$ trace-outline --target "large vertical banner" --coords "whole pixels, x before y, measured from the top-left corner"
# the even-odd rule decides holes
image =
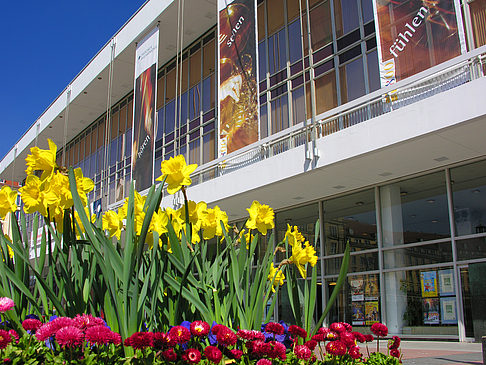
[[[218,49],[219,71],[218,93],[219,121],[219,131],[218,146],[219,156],[223,156],[258,140],[259,128],[259,104],[258,100],[257,65],[256,0],[218,0],[218,11],[219,15],[218,26],[219,45]]]
[[[135,180],[136,188],[139,192],[152,185],[153,179],[154,147],[156,107],[156,80],[158,60],[158,54],[159,32],[157,26],[137,45],[135,65],[134,98],[133,123],[132,132],[132,180]]]
[[[457,0],[373,0],[378,53],[380,69],[381,86],[385,87],[457,56],[466,51],[461,17],[456,17]]]

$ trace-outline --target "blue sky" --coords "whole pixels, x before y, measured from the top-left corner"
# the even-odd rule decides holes
[[[0,118],[2,129],[0,136],[0,161],[65,87],[146,0],[88,0],[74,1],[64,0],[38,1],[28,0],[26,1],[3,1],[0,16],[0,34],[2,41],[2,48],[0,63],[2,86],[0,90]]]

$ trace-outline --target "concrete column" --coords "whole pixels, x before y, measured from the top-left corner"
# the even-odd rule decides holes
[[[403,225],[401,204],[400,187],[397,185],[382,186],[380,193],[381,199],[381,222],[382,230],[383,248],[403,244],[404,240],[403,235]],[[392,273],[385,273],[384,278],[385,286],[385,290],[386,325],[388,326],[390,334],[401,334],[404,323],[403,316],[405,312],[407,304],[406,292],[401,291],[401,285],[405,280],[405,272],[396,272]],[[403,253],[394,251],[388,251],[384,250],[384,268],[387,269],[398,267],[403,267],[404,259]]]

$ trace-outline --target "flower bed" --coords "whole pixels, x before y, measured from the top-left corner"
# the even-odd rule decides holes
[[[51,318],[49,322],[44,323],[32,315],[21,323],[26,333],[20,338],[15,330],[0,330],[0,348],[2,359],[5,364],[53,364],[57,363],[82,364],[189,364],[248,364],[265,365],[290,364],[312,365],[317,364],[353,364],[357,363],[378,364],[397,364],[401,362],[400,337],[394,336],[388,340],[388,356],[378,352],[371,352],[367,345],[375,339],[372,335],[367,335],[354,331],[349,323],[333,323],[328,327],[321,327],[312,337],[300,326],[271,322],[263,325],[261,331],[251,330],[233,330],[226,326],[215,323],[211,326],[203,321],[184,322],[180,325],[171,327],[167,332],[136,332],[125,339],[108,327],[103,319],[89,315],[78,315],[74,318],[64,317]],[[371,328],[378,341],[386,337],[388,330],[382,323],[375,323]],[[133,355],[125,356],[124,347],[133,349]]]

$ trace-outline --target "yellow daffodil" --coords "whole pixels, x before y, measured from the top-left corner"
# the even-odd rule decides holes
[[[3,220],[4,219],[8,212],[14,212],[18,209],[17,208],[16,202],[17,192],[12,190],[9,186],[3,186],[0,191],[0,216]]]
[[[9,244],[7,244],[8,254],[9,257],[12,258],[14,257],[14,252],[13,250]],[[6,234],[4,236],[9,243],[11,244],[12,242],[12,240],[10,236]],[[4,256],[3,261],[5,261],[5,257]]]
[[[121,238],[121,231],[123,227],[123,221],[117,213],[113,211],[109,210],[104,213],[102,217],[102,224],[103,230],[107,230],[109,233],[110,237],[116,236],[118,240]]]
[[[192,226],[192,233],[191,237],[192,243],[196,244],[200,242],[200,238],[199,233],[201,226],[202,221],[201,220],[202,214],[207,208],[207,204],[204,202],[195,203],[194,201],[188,201],[188,205],[189,221]]]
[[[257,201],[253,201],[251,206],[248,210],[250,217],[246,223],[246,227],[250,229],[257,229],[261,234],[266,235],[268,229],[274,229],[274,210],[267,205],[261,204]]]
[[[288,224],[287,223],[288,228],[285,235],[285,238],[288,239],[288,243],[293,247],[296,245],[300,245],[305,241],[305,237],[299,232],[297,226],[294,226],[292,230],[292,226]]]
[[[88,205],[87,204],[87,193],[91,192],[94,188],[94,183],[90,178],[84,177],[81,168],[76,168],[74,171],[76,181],[76,185],[78,193],[84,206]]]
[[[306,242],[303,248],[300,243],[292,247],[292,255],[289,260],[292,263],[296,265],[302,277],[306,279],[306,270],[305,265],[309,262],[313,268],[317,262],[317,258],[315,249],[307,242]]]
[[[249,249],[251,243],[254,237],[255,236],[251,235],[251,231],[249,231],[246,233],[245,229],[242,229],[239,234],[240,243],[242,243],[243,238],[243,236],[246,244],[246,248]]]
[[[271,263],[270,271],[268,275],[268,280],[272,282],[272,292],[275,292],[275,286],[280,285],[281,287],[284,283],[285,276],[281,270],[274,267],[273,263]]]
[[[42,180],[49,176],[57,166],[56,161],[57,146],[52,140],[48,139],[49,149],[45,150],[41,149],[37,147],[33,147],[29,150],[32,152],[26,158],[27,169],[26,170],[27,175],[31,174],[38,169],[43,171],[41,178]]]
[[[23,203],[23,208],[26,214],[30,214],[36,212],[38,212],[44,216],[47,216],[47,201],[45,198],[45,192],[42,188],[42,182],[37,176],[33,175],[29,175],[26,179],[24,186],[19,189]]]
[[[166,213],[169,218],[171,222],[171,224],[177,236],[180,238],[184,223],[184,220],[181,215],[183,213],[182,209],[175,210],[171,208],[166,208]]]
[[[76,229],[77,235],[79,239],[80,235],[80,234],[78,230],[78,225],[81,232],[81,233],[85,233],[85,229],[80,217],[78,211],[75,211],[74,214],[76,222],[77,222]],[[83,208],[85,209],[86,216],[90,218],[91,223],[95,223],[96,219],[96,214],[91,214],[91,218],[90,215],[89,208],[87,207]]]
[[[217,205],[214,209],[209,208],[202,212],[201,217],[201,227],[203,230],[203,238],[207,240],[211,239],[215,236],[222,236],[223,234],[221,223],[222,221],[226,229],[228,229],[228,218],[226,212],[222,211]]]
[[[174,194],[181,189],[182,186],[189,186],[192,182],[190,178],[190,174],[197,168],[197,164],[186,165],[185,159],[183,155],[179,155],[166,160],[162,161],[161,165],[161,169],[162,175],[155,180],[159,181],[163,181],[166,176],[166,182],[168,185],[167,190],[169,194]]]
[[[161,235],[168,232],[167,227],[168,222],[168,218],[167,214],[163,211],[159,210],[158,212],[154,212],[147,237],[146,242],[152,250],[154,241],[153,234],[155,232],[157,232],[159,236],[159,244],[162,248],[162,241],[160,238]]]

